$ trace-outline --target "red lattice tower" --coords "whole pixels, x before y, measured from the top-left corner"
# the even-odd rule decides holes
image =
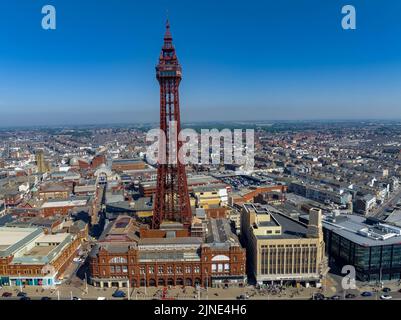
[[[156,75],[160,85],[160,129],[164,132],[166,137],[165,146],[166,163],[158,163],[157,182],[157,187],[154,204],[154,211],[152,225],[152,229],[158,229],[163,221],[173,221],[182,223],[186,227],[190,226],[192,216],[189,198],[185,167],[178,159],[178,154],[177,150],[181,149],[182,142],[178,141],[178,134],[181,130],[180,119],[179,92],[179,85],[182,77],[181,72],[182,70],[177,58],[171,35],[169,22],[167,20],[164,41],[159,60],[159,63],[156,68]],[[171,125],[173,120],[176,126],[176,135],[169,135]],[[171,139],[175,139],[176,150],[174,152],[171,147]],[[171,157],[174,157],[175,161],[171,161]]]

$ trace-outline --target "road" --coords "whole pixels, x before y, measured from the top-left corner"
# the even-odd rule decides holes
[[[373,217],[381,219],[385,217],[386,210],[395,205],[400,201],[401,201],[401,187],[400,190],[398,190],[388,199],[374,210],[368,214],[369,217]]]
[[[176,300],[234,300],[241,295],[247,295],[252,300],[307,300],[317,293],[322,293],[327,297],[331,297],[338,294],[342,300],[347,294],[352,293],[357,296],[352,300],[374,300],[379,299],[384,292],[376,286],[358,282],[356,283],[357,289],[344,291],[341,288],[341,282],[342,276],[330,275],[324,283],[324,288],[319,289],[311,287],[307,288],[302,287],[298,288],[291,287],[285,288],[279,293],[273,293],[264,289],[257,289],[253,286],[247,286],[242,288],[236,287],[226,289],[222,288],[214,288],[202,289],[199,291],[192,287],[176,287],[166,288],[166,293],[165,298]],[[22,289],[32,299],[41,299],[41,297],[49,297],[53,300],[71,300],[71,297],[76,297],[83,300],[95,300],[99,297],[103,297],[109,300],[122,300],[122,298],[113,298],[112,295],[117,288],[98,288],[90,285],[86,286],[85,282],[74,276],[71,281],[67,281],[56,288],[46,288],[28,286]],[[138,300],[162,299],[163,288],[147,287],[140,288],[125,288],[119,289],[125,292],[127,296],[125,299]],[[0,299],[18,299],[16,296],[21,288],[15,287],[4,287],[0,290]],[[391,290],[390,294],[394,300],[401,300],[400,285],[398,282],[386,282],[384,287],[389,287]],[[368,291],[374,293],[372,297],[362,297],[361,292]],[[3,292],[11,292],[14,296],[10,298],[1,298]],[[377,294],[374,290],[378,290]]]

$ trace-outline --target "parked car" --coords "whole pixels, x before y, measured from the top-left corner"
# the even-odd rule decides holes
[[[392,296],[388,295],[381,295],[380,298],[382,300],[391,300],[392,298]]]
[[[356,295],[351,293],[348,293],[345,297],[348,299],[352,299],[356,297]]]
[[[383,288],[382,291],[386,293],[391,292],[391,289],[387,287]]]
[[[106,300],[106,297],[97,297],[97,300]]]
[[[334,300],[340,300],[341,298],[342,297],[338,295],[334,295],[329,299]]]
[[[319,293],[315,293],[312,297],[313,300],[325,300],[325,296],[323,294]]]
[[[27,295],[27,293],[20,291],[19,293],[18,291],[17,297],[26,297]]]
[[[113,297],[118,298],[125,298],[126,296],[126,295],[123,291],[119,290],[116,290],[112,295]]]
[[[366,291],[364,292],[362,292],[361,296],[366,297],[371,297],[373,295],[372,292]]]
[[[71,298],[73,299],[71,300],[83,300],[80,298],[75,296]]]
[[[24,301],[31,300],[31,298],[27,296],[22,296],[21,295],[20,300],[26,300]]]
[[[42,300],[52,300],[52,298],[50,297],[45,296],[40,299]]]
[[[12,293],[8,292],[4,292],[2,295],[2,297],[7,297],[5,298],[10,297],[12,296]]]

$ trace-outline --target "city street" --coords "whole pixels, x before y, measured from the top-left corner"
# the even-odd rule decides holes
[[[385,293],[377,286],[356,282],[357,289],[343,291],[341,288],[341,276],[330,275],[325,282],[325,287],[320,289],[311,287],[307,288],[303,287],[298,288],[290,287],[277,287],[279,290],[268,290],[264,288],[257,289],[253,286],[247,286],[243,288],[237,287],[227,288],[211,288],[198,290],[192,287],[178,287],[164,288],[160,287],[123,288],[118,289],[126,294],[126,298],[115,298],[111,296],[117,289],[118,288],[97,288],[90,285],[86,286],[84,281],[80,281],[74,277],[68,282],[69,284],[64,283],[56,288],[46,288],[30,286],[23,287],[22,290],[32,299],[40,299],[43,297],[47,297],[53,300],[96,300],[100,297],[110,300],[120,300],[124,299],[137,300],[150,300],[154,299],[177,300],[234,300],[240,297],[253,300],[284,300],[288,299],[303,300],[311,299],[313,295],[322,294],[326,297],[330,298],[337,295],[339,300],[379,300],[381,295]],[[21,287],[4,287],[0,290],[0,299],[19,299],[17,295]],[[400,285],[398,281],[385,283],[384,287],[392,289],[388,294],[395,300],[401,300]],[[371,291],[372,296],[368,297],[361,296],[361,292]],[[1,297],[4,292],[8,292],[12,293],[12,297],[7,298]],[[355,294],[354,298],[346,298],[346,294]]]
[[[397,190],[392,194],[390,198],[385,201],[385,202],[376,208],[371,212],[367,215],[369,216],[381,219],[386,217],[385,216],[386,210],[394,206],[400,201],[401,201],[401,190]]]

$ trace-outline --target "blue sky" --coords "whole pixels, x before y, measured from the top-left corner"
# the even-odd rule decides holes
[[[168,9],[175,46],[183,69],[184,76],[181,86],[181,108],[183,121],[227,120],[328,119],[388,119],[401,118],[401,0],[313,0],[247,1],[223,0],[183,1],[93,0],[0,0],[0,105],[2,125],[107,123],[157,121],[159,108],[158,86],[154,70],[162,43],[166,13]],[[346,31],[341,28],[341,7],[346,4],[355,5],[357,15],[357,30]],[[57,29],[50,31],[41,29],[41,7],[47,4],[55,5],[57,12]]]

